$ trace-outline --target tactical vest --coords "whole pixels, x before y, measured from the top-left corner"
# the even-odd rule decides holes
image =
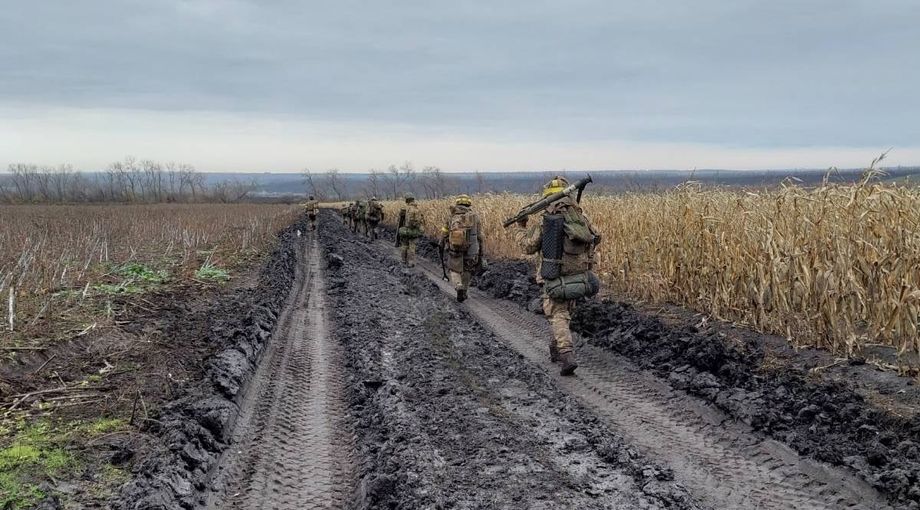
[[[576,208],[569,208],[553,214],[547,214],[543,216],[541,247],[541,266],[540,275],[545,280],[552,280],[560,277],[583,273],[591,269],[591,260],[595,237],[583,215]]]

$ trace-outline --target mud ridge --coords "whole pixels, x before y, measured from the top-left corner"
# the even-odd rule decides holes
[[[184,393],[152,415],[148,427],[160,440],[158,447],[134,467],[131,480],[111,505],[112,509],[190,509],[201,503],[199,499],[209,472],[227,444],[228,435],[239,412],[238,401],[252,374],[277,322],[280,311],[293,285],[297,258],[295,250],[301,241],[297,230],[305,230],[306,221],[302,220],[278,233],[278,244],[259,273],[258,283],[254,288],[238,290],[214,303],[207,332],[207,342],[218,347],[218,353],[209,360],[205,379],[189,385]]]
[[[546,373],[502,343],[422,275],[401,269],[388,249],[348,234],[337,218],[327,213],[321,223],[320,240],[326,251],[328,284],[334,308],[335,334],[343,345],[346,358],[348,398],[355,425],[360,485],[353,508],[699,508],[684,488],[674,482],[669,470],[650,463],[574,398],[562,391]]]
[[[701,322],[699,326],[685,323],[670,324],[625,302],[606,299],[581,303],[573,318],[572,328],[589,343],[615,352],[665,380],[674,388],[701,398],[757,431],[788,445],[799,453],[829,464],[849,468],[899,505],[909,508],[920,508],[920,413],[907,418],[894,415],[870,403],[845,382],[824,379],[802,369],[784,364],[773,368],[765,364],[765,336],[752,333],[728,336],[717,324]],[[473,284],[493,296],[513,301],[539,314],[538,298],[541,288],[534,282],[532,265],[522,261],[493,263]],[[903,377],[897,386],[911,385],[911,381]]]

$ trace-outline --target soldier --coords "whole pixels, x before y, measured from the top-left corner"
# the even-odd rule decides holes
[[[355,226],[354,224],[353,231],[355,233],[364,233],[365,226],[366,202],[359,200],[356,202],[356,206],[354,216]]]
[[[311,194],[303,205],[307,213],[310,225],[310,230],[315,232],[316,228],[316,220],[319,208],[318,207],[318,202]]]
[[[447,252],[448,258],[447,266],[449,271],[449,279],[455,288],[457,302],[463,302],[467,297],[467,293],[472,273],[482,262],[482,254],[483,238],[478,214],[471,209],[471,199],[468,195],[462,194],[455,199],[455,204],[451,207],[449,219],[446,226],[442,228],[441,250]]]
[[[348,217],[349,215],[350,203],[345,202],[341,207],[340,210],[341,217],[342,215],[343,224],[348,225]]]
[[[355,219],[357,211],[357,202],[352,202],[349,207],[349,228],[353,230],[356,228],[356,224]]]
[[[544,211],[541,223],[527,229],[527,217],[519,221],[515,237],[525,253],[530,254],[539,253],[537,281],[543,284],[543,309],[551,326],[553,337],[550,341],[550,357],[553,362],[561,362],[561,375],[572,375],[577,366],[569,323],[575,300],[596,294],[599,288],[599,282],[592,272],[595,247],[600,242],[600,238],[576,201],[571,197],[565,196],[550,204]],[[543,192],[544,197],[563,190],[569,185],[564,178],[556,177],[545,186]]]
[[[375,195],[368,203],[365,218],[365,235],[373,240],[377,240],[377,229],[380,222],[383,221],[384,217],[383,207]]]
[[[403,225],[399,229],[398,233],[400,242],[402,260],[403,264],[410,268],[415,267],[415,263],[417,243],[417,239],[422,236],[422,228],[424,224],[424,220],[419,210],[416,202],[414,196],[410,194],[406,194],[405,199],[405,207],[400,211],[400,215],[405,218]]]

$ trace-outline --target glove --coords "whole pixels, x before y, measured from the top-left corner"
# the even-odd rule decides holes
[[[530,219],[526,216],[521,219],[517,221],[517,225],[522,228],[526,228],[527,227],[528,219]]]

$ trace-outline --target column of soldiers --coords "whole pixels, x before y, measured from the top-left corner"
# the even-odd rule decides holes
[[[593,296],[599,290],[599,282],[592,272],[596,247],[600,242],[600,237],[577,201],[568,195],[554,201],[542,212],[541,221],[530,226],[526,216],[517,222],[514,237],[524,254],[537,256],[537,282],[543,286],[542,307],[553,333],[547,345],[551,361],[560,365],[560,374],[571,376],[577,367],[570,324],[575,304],[580,298]],[[471,197],[465,194],[455,197],[447,223],[442,227],[439,245],[458,302],[466,301],[472,274],[487,265],[484,255],[484,238],[478,213],[474,211]],[[415,267],[417,242],[423,235],[424,219],[413,195],[407,194],[400,215],[397,233],[402,263],[409,268]],[[357,201],[341,208],[344,220],[353,232],[375,239],[379,222],[383,220],[382,208],[375,197],[366,203]],[[543,196],[548,197],[566,189],[570,185],[566,179],[557,176],[544,186]]]
[[[344,204],[340,209],[340,213],[344,224],[355,233],[359,233],[373,240],[377,239],[379,235],[379,224],[384,220],[384,214],[383,207],[376,197],[372,197],[369,201],[365,202],[360,200],[353,202]]]

